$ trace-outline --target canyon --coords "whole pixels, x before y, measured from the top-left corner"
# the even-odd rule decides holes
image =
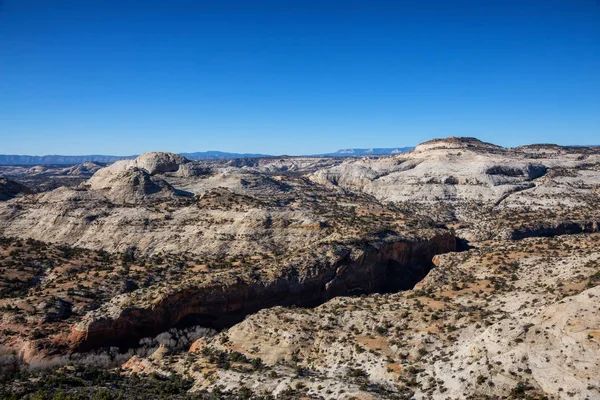
[[[362,157],[277,157],[224,160],[192,160],[172,153],[150,153],[109,164],[88,163],[65,167],[0,167],[0,253],[0,359],[4,371],[35,369],[43,365],[61,373],[70,373],[65,365],[95,358],[105,368],[121,368],[125,376],[157,376],[189,380],[189,396],[239,396],[241,392],[283,398],[433,398],[600,398],[600,319],[599,299],[600,153],[599,148],[539,145],[505,148],[471,138],[450,138],[430,140],[403,154]]]
[[[456,250],[455,237],[443,234],[415,243],[397,242],[385,245],[378,249],[370,249],[357,256],[349,252],[336,260],[325,261],[317,271],[302,271],[297,268],[288,268],[281,266],[265,281],[258,279],[249,280],[237,275],[228,278],[226,282],[218,281],[206,286],[198,285],[180,288],[145,307],[122,307],[115,318],[107,318],[105,314],[95,319],[87,319],[74,328],[69,337],[69,341],[77,352],[97,348],[115,346],[134,346],[140,339],[150,336],[155,336],[172,328],[198,325],[218,330],[229,328],[260,309],[276,306],[289,306],[312,307],[319,305],[334,297],[410,289],[429,272],[434,255]]]

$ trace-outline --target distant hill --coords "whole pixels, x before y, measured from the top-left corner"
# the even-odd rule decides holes
[[[49,155],[41,156],[19,155],[0,155],[0,165],[37,165],[60,164],[68,164],[70,165],[88,162],[111,163],[122,159],[135,158],[135,156],[119,156],[97,155],[66,156],[62,155]]]
[[[398,147],[396,148],[375,148],[365,149],[357,148],[345,149],[341,149],[336,152],[323,154],[320,156],[354,157],[366,156],[375,155],[389,155],[398,154],[410,151],[414,149],[414,147]]]
[[[113,162],[124,159],[131,159],[137,157],[137,155],[127,156],[91,155],[72,156],[54,155],[37,156],[23,155],[0,155],[0,165],[39,165],[62,164],[68,165],[81,164],[85,162],[114,163]],[[268,155],[260,154],[249,154],[231,153],[215,151],[208,151],[206,152],[181,153],[181,155],[191,160],[218,160],[225,159],[248,158],[268,157]]]
[[[226,159],[249,158],[253,158],[270,157],[270,155],[262,154],[240,153],[232,153],[216,151],[208,151],[204,152],[180,153],[179,154],[191,160],[221,160]]]
[[[60,164],[69,165],[80,164],[87,162],[112,163],[119,160],[135,158],[138,155],[124,156],[98,155],[80,155],[75,156],[53,155],[36,156],[26,155],[0,155],[0,165],[41,165]],[[414,147],[400,147],[396,148],[347,149],[342,149],[332,153],[320,154],[314,156],[354,157],[397,154],[406,152],[414,149]],[[217,151],[207,151],[203,152],[179,153],[190,160],[220,160],[246,158],[255,158],[270,157],[273,155],[248,153],[233,153]]]

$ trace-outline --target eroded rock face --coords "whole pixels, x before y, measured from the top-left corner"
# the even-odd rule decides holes
[[[158,370],[195,380],[195,389],[221,387],[236,390],[243,381],[272,393],[283,393],[286,383],[306,385],[315,396],[364,396],[364,386],[375,399],[378,392],[420,398],[502,397],[521,389],[529,395],[545,392],[563,398],[561,387],[572,389],[574,398],[597,395],[586,384],[597,372],[597,331],[593,315],[598,277],[596,269],[600,194],[600,150],[546,146],[506,149],[466,137],[429,141],[408,154],[348,160],[310,157],[287,157],[211,162],[188,161],[165,153],[152,153],[100,169],[86,182],[30,196],[17,196],[0,204],[0,234],[18,239],[0,243],[0,284],[9,297],[0,299],[2,329],[18,332],[2,341],[2,354],[20,353],[25,361],[111,346],[126,348],[140,345],[139,339],[176,328],[198,326],[229,329],[215,337],[203,337],[192,363],[170,346],[168,355],[137,359],[127,365],[148,373]],[[212,351],[241,352],[250,359],[262,358],[268,369],[221,369],[211,361]],[[570,321],[552,317],[554,313],[576,314]],[[576,306],[564,307],[563,299],[577,296]],[[41,177],[49,171],[36,169],[31,176]],[[56,243],[52,246],[27,240],[31,238]],[[453,253],[458,241],[467,252]],[[75,168],[78,182],[87,172]],[[584,359],[586,370],[573,365]],[[44,318],[52,312],[60,318]]]
[[[263,248],[264,240],[248,240],[250,236],[269,235],[272,239],[270,246],[301,247],[309,234],[301,229],[289,229],[295,226],[324,226],[314,210],[330,207],[344,195],[350,202],[372,195],[372,201],[400,206],[403,214],[435,219],[439,223],[455,226],[460,236],[476,241],[505,237],[512,231],[524,230],[527,219],[518,217],[526,214],[530,220],[548,222],[597,220],[597,203],[600,199],[600,152],[589,149],[573,149],[551,154],[500,148],[471,139],[451,138],[435,141],[417,151],[386,157],[345,160],[321,158],[272,158],[253,160],[247,163],[191,162],[169,153],[149,153],[132,160],[119,161],[96,172],[89,181],[66,196],[63,188],[38,196],[32,201],[4,207],[0,204],[0,230],[3,234],[115,251],[134,245],[144,252],[187,250],[205,253],[215,248],[227,252]],[[208,207],[202,202],[182,201],[194,197],[200,199],[226,192],[221,197],[232,201],[217,207],[214,203]],[[282,231],[260,231],[259,226],[282,226]],[[163,202],[164,206],[148,208],[144,205],[150,202]],[[226,225],[211,221],[230,220]],[[236,237],[233,243],[223,239]]]
[[[510,233],[510,239],[514,240],[518,240],[530,237],[552,237],[562,235],[569,235],[583,233],[594,233],[600,231],[600,221],[582,221],[576,222],[572,221],[562,222],[558,221],[554,223],[544,223],[532,224],[532,226],[515,230]]]
[[[83,176],[90,176],[102,168],[100,164],[92,162],[84,162],[84,163],[65,169],[61,172],[66,175]]]
[[[173,153],[161,152],[149,152],[141,155],[134,159],[128,160],[120,160],[101,170],[100,175],[117,173],[131,168],[137,168],[142,169],[151,175],[159,174],[163,173],[176,172],[180,166],[190,162],[184,157]]]
[[[19,195],[26,194],[32,194],[33,192],[26,186],[14,181],[1,177],[0,178],[0,201],[3,201],[11,199]]]
[[[233,388],[232,383],[245,376],[245,385],[256,385],[276,395],[286,389],[277,383],[283,375],[290,380],[290,387],[300,382],[312,392],[336,397],[370,395],[377,399],[390,398],[390,392],[401,398],[432,398],[437,400],[469,398],[597,398],[600,390],[594,382],[600,368],[600,315],[597,311],[600,292],[598,233],[550,238],[532,238],[517,242],[509,241],[489,242],[467,252],[443,254],[435,257],[436,267],[412,290],[394,294],[357,297],[339,297],[311,310],[278,307],[262,310],[215,337],[198,340],[190,349],[198,361],[186,367],[184,355],[169,365],[194,377],[198,389],[218,384]],[[214,351],[239,352],[253,359],[259,358],[270,367],[269,372],[233,372],[219,369],[209,378],[192,372],[199,367],[209,368],[214,366],[202,356]],[[287,367],[297,371],[306,371],[304,375],[285,372]],[[163,364],[153,370],[165,370]]]
[[[51,322],[60,320],[64,320],[68,318],[72,315],[72,304],[62,298],[56,297],[49,303],[45,305],[44,310],[45,311],[44,320],[47,322]]]
[[[161,173],[176,172],[180,166],[189,162],[185,157],[176,154],[163,152],[153,152],[149,153],[145,153],[133,160],[133,166],[144,169],[150,174],[153,175]]]
[[[162,200],[173,198],[176,194],[175,189],[166,181],[155,175],[173,172],[177,172],[181,166],[185,166],[190,161],[176,154],[156,152],[154,153],[145,153],[132,160],[121,160],[107,167],[97,170],[84,186],[99,192],[113,202],[118,203],[139,203],[150,200]]]
[[[487,151],[502,151],[505,149],[500,146],[495,145],[491,143],[483,142],[473,137],[447,137],[449,138],[438,139],[434,139],[420,144],[415,148],[414,152],[421,152],[436,149],[475,149]]]
[[[99,191],[114,203],[140,203],[145,201],[161,199],[167,199],[175,197],[175,191],[173,187],[165,181],[152,175],[144,169],[133,167],[128,169],[114,173],[95,175],[88,181],[89,187],[93,190]]]
[[[347,191],[367,192],[382,201],[432,203],[437,202],[455,207],[460,214],[464,213],[465,202],[480,202],[493,205],[502,200],[502,206],[531,206],[542,208],[566,202],[570,197],[549,199],[542,195],[554,190],[556,180],[544,179],[545,174],[553,168],[573,168],[574,176],[582,176],[578,168],[587,169],[586,164],[600,162],[600,155],[586,155],[584,160],[580,154],[564,154],[560,157],[552,156],[533,158],[529,154],[493,146],[493,152],[486,143],[472,145],[468,142],[440,140],[418,146],[415,151],[392,157],[377,159],[347,160],[338,165],[316,171],[310,178],[316,183],[340,188]],[[504,200],[524,186],[536,190],[511,197],[509,202]],[[593,179],[596,183],[600,177],[596,170],[592,169],[597,176]],[[561,192],[568,192],[564,187]]]
[[[85,351],[101,347],[114,346],[127,347],[134,346],[141,338],[155,335],[177,325],[199,325],[220,330],[242,320],[245,316],[261,309],[276,306],[314,306],[337,296],[393,291],[410,288],[426,275],[432,265],[432,259],[437,254],[456,250],[456,238],[450,234],[442,234],[423,241],[382,244],[380,248],[353,251],[348,250],[339,258],[328,263],[300,268],[282,268],[269,280],[249,281],[239,278],[230,278],[232,284],[217,284],[179,289],[173,288],[158,300],[148,305],[140,304],[135,300],[119,299],[109,307],[110,311],[101,310],[85,319],[74,328],[69,337],[70,346],[77,351]]]

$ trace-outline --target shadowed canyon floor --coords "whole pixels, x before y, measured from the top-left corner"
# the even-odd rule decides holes
[[[168,395],[177,398],[269,398],[361,399],[600,398],[600,263],[600,150],[593,148],[538,145],[507,149],[470,138],[446,138],[423,143],[410,152],[392,156],[349,159],[318,157],[192,161],[171,153],[149,153],[105,166],[91,163],[69,167],[0,167],[0,236],[0,358],[5,375],[0,395],[32,396],[39,389],[54,395],[53,389],[38,383],[41,377],[80,382],[63,388],[68,394],[91,397],[105,389],[95,368],[108,368],[115,385],[111,394],[136,398],[168,381]]]

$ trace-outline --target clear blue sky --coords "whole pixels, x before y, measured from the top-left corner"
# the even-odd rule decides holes
[[[413,145],[437,136],[473,136],[507,146],[538,142],[554,142],[562,144],[600,144],[600,2],[596,0],[433,0],[381,2],[373,1],[299,1],[67,0],[0,0],[0,154],[134,154],[154,150],[181,152],[211,150],[281,154],[318,153],[348,147],[389,147]]]

